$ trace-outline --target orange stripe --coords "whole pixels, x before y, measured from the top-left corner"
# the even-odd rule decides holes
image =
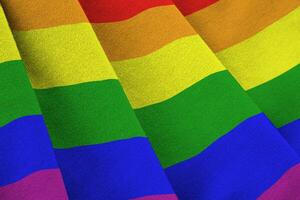
[[[73,0],[50,0],[52,1],[44,0],[2,0],[1,3],[3,7],[6,12],[7,17],[13,30],[28,30],[42,28],[57,26],[59,25],[72,24],[88,21],[78,2]]]
[[[300,5],[300,0],[262,0],[264,1],[258,0],[255,1],[251,0],[222,0],[212,5],[207,8],[194,13],[186,17],[195,29],[215,52],[222,50],[242,41],[250,37],[263,29],[267,26],[276,21]]]
[[[180,13],[175,6],[162,6],[149,9],[134,17],[128,20],[114,23],[98,23],[93,24],[94,29],[109,59],[113,61],[121,60],[143,56],[152,52],[158,49],[164,45],[170,42],[185,36],[196,34],[195,32]]]

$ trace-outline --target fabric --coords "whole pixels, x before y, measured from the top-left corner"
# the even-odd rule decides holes
[[[300,0],[281,1],[175,0],[54,0],[50,2],[45,0],[1,0],[0,25],[0,164],[0,199],[8,200],[54,200],[58,199],[85,200],[207,200],[221,200],[234,199],[243,200],[262,199],[287,200],[300,199],[300,153],[300,109],[299,48]]]
[[[217,56],[258,106],[265,113],[295,150],[300,153],[298,142],[300,138],[297,133],[300,131],[299,122],[300,115],[299,104],[300,96],[298,91],[300,88],[298,75],[300,74],[299,67],[300,59],[299,55],[300,39],[299,33],[300,29],[299,23],[300,11],[299,6],[300,0],[276,1],[230,1],[224,0],[216,3],[211,6],[204,9],[198,9],[192,13],[188,13],[185,17],[213,50]],[[188,3],[184,1],[179,1],[178,7],[183,13],[187,10],[180,5]]]

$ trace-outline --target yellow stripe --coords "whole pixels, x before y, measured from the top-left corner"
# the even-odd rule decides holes
[[[154,52],[143,57],[115,62],[111,62],[134,109],[157,103],[169,99],[200,80],[213,73],[223,70],[225,69],[199,36],[195,35],[193,36],[188,36],[174,41]]]
[[[2,8],[0,4],[0,7],[0,50],[0,63],[7,61],[14,60],[20,60],[20,57],[15,43],[7,22]]]
[[[54,27],[37,30],[25,31],[15,31],[14,35],[19,46],[20,52],[25,62],[32,84],[34,88],[45,88],[69,85],[85,82],[92,81],[110,79],[116,79],[116,76],[101,47],[94,33],[90,24],[86,23],[80,23],[82,24],[77,24]]]
[[[254,36],[236,45],[217,53],[217,56],[227,68],[232,73],[242,86],[243,88],[247,90],[264,83],[284,73],[300,62],[300,8],[298,8]]]

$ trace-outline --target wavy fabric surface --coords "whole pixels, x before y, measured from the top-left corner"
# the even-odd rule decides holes
[[[2,7],[0,5],[0,92],[0,164],[0,199],[10,200],[21,199],[27,200],[34,199],[43,199],[47,200],[56,199],[63,200],[67,199],[67,195],[60,171],[51,144],[46,126],[35,95],[31,88],[29,80],[26,74],[24,66],[6,20]]]
[[[78,2],[69,0],[63,2],[62,12],[56,11],[56,6],[48,7],[49,1],[10,1],[1,1],[12,25],[14,35],[21,54],[26,64],[27,71],[36,94],[50,134],[55,154],[63,176],[65,185],[70,199],[126,199],[168,194],[171,199],[177,199],[152,149],[129,104],[116,76],[99,43]],[[48,15],[56,17],[48,20]],[[60,5],[60,1],[56,1],[56,5]],[[43,13],[46,9],[48,14]]]
[[[254,101],[266,114],[295,150],[300,153],[298,142],[300,138],[299,134],[300,128],[297,124],[300,117],[299,103],[300,97],[299,93],[300,85],[299,86],[300,40],[300,0],[276,1],[228,1],[224,0],[202,10],[198,8],[198,11],[186,16],[186,18],[193,26],[198,33],[202,35],[209,46],[215,51],[217,56]],[[183,13],[185,13],[180,4],[178,4]],[[226,14],[219,12],[222,8]],[[179,3],[185,4],[184,0]],[[219,30],[224,30],[221,34]]]
[[[0,200],[54,200],[58,199],[85,200],[220,200],[236,199],[241,200],[287,200],[300,199],[300,156],[300,111],[300,98],[298,90],[300,86],[299,46],[300,0],[277,1],[197,0],[54,0],[50,2],[45,0],[1,0],[0,21]]]

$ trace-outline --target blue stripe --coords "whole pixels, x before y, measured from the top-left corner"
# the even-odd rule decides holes
[[[254,199],[269,187],[288,169],[300,161],[297,155],[278,132],[264,114],[258,114],[244,121],[227,134],[220,138],[198,155],[188,160],[182,162],[166,169],[166,172],[173,187],[180,199],[198,200],[199,199],[211,200],[228,199],[235,199],[244,200]]]
[[[42,115],[34,115],[19,118],[11,122],[0,128],[0,186],[15,182],[28,175],[36,171],[43,169],[56,168],[57,166],[54,153],[51,145],[47,130]]]
[[[279,130],[284,138],[286,139],[289,144],[293,147],[296,152],[300,155],[300,119],[293,121],[286,125],[282,126]]]
[[[90,200],[116,200],[127,199],[155,194],[169,194],[173,192],[161,167],[149,143],[147,138],[138,137],[136,138],[116,141],[103,144],[84,146],[67,149],[59,149],[55,150],[58,162],[62,172],[64,180],[70,199],[83,200],[89,199]]]

